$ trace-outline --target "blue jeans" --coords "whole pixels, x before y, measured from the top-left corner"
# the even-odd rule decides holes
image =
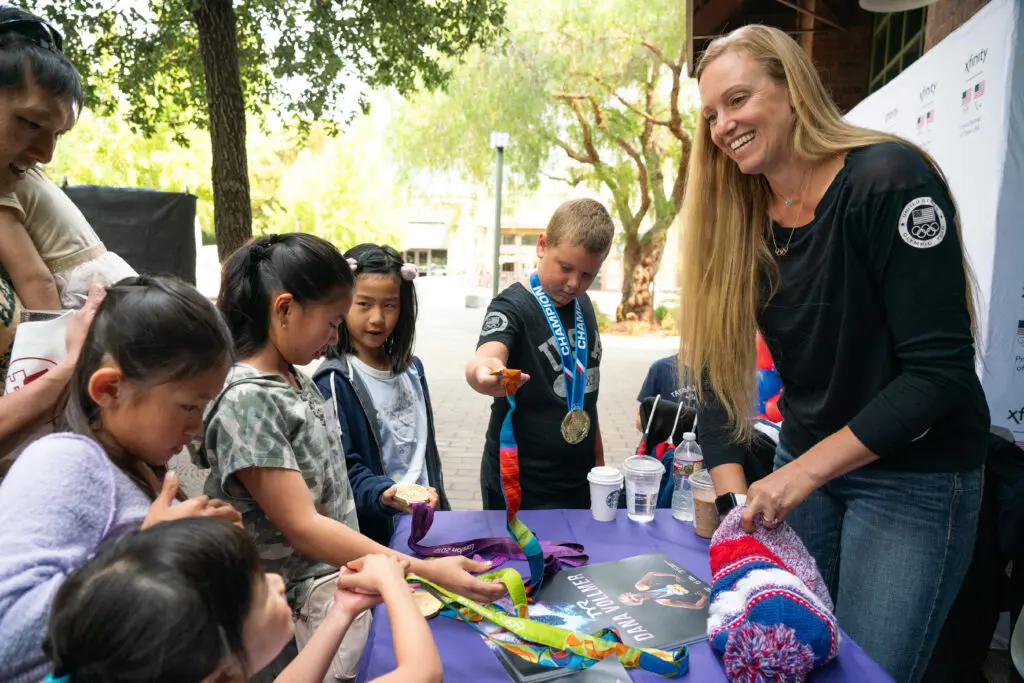
[[[899,683],[917,683],[923,676],[942,627],[971,562],[981,501],[982,477],[981,468],[958,473],[902,472],[861,468],[827,483],[785,517],[816,561],[836,605],[836,617],[841,628]],[[793,456],[780,445],[773,463],[776,469],[793,460]]]

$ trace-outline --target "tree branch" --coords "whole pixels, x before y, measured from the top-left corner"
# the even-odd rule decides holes
[[[581,102],[586,101],[590,103],[597,127],[616,143],[633,161],[637,168],[638,175],[637,180],[640,192],[640,205],[636,213],[632,216],[634,225],[638,226],[648,211],[651,203],[649,188],[648,170],[641,155],[632,144],[621,137],[611,133],[606,119],[597,100],[593,95],[587,93],[555,91],[551,95],[556,99],[570,104],[582,129],[585,147],[595,160],[596,166],[598,155],[591,134],[591,127],[584,114]],[[607,179],[607,174],[599,174],[603,181],[609,185],[609,189],[614,189]]]
[[[595,163],[595,160],[584,154],[573,149],[566,143],[553,136],[548,136],[548,138],[552,143],[561,149],[572,159],[580,163],[584,163],[588,164]]]
[[[674,63],[666,58],[662,50],[647,40],[641,40],[640,44],[653,54],[657,59],[659,61],[669,67],[673,67]]]
[[[583,139],[584,149],[588,156],[585,160],[573,158],[584,163],[596,164],[600,162],[599,155],[593,142],[591,127],[580,105],[580,101],[590,99],[594,104],[594,108],[598,115],[597,120],[598,126],[602,125],[603,119],[600,115],[600,111],[592,97],[586,94],[556,91],[551,94],[555,99],[569,104],[573,111],[580,126]]]
[[[628,101],[613,87],[596,74],[589,75],[593,81],[605,89],[624,106],[630,111],[636,114],[652,124],[667,127],[671,127],[671,121],[666,119],[659,119]]]
[[[539,175],[552,180],[563,182],[572,187],[575,187],[585,180],[586,180],[587,174],[581,174],[577,175],[570,172],[568,177],[558,176],[547,173],[543,171],[539,171]]]

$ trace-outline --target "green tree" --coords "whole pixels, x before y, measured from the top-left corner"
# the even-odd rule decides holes
[[[616,318],[655,322],[650,284],[660,268],[667,233],[681,206],[695,114],[692,88],[685,63],[685,4],[676,0],[553,0],[509,6],[506,41],[492,48],[472,50],[446,90],[417,97],[401,114],[395,152],[408,173],[425,170],[452,172],[479,183],[488,183],[493,170],[493,154],[487,138],[495,130],[511,132],[512,140],[505,154],[513,190],[535,188],[545,175],[576,185],[582,182],[609,192],[612,211],[622,230],[625,280]]]
[[[390,0],[257,0],[236,3],[231,0],[149,0],[145,3],[102,0],[36,0],[29,8],[55,22],[66,34],[67,52],[87,82],[91,103],[97,103],[102,113],[113,113],[126,106],[132,127],[150,135],[164,122],[185,142],[188,130],[197,126],[209,128],[215,227],[219,254],[223,259],[252,235],[252,212],[246,143],[246,111],[259,117],[272,108],[304,124],[320,120],[336,123],[347,120],[356,105],[365,107],[368,88],[392,86],[402,93],[442,86],[451,74],[450,65],[473,46],[486,44],[496,34],[504,19],[504,0]]]
[[[399,235],[402,217],[396,209],[399,204],[394,192],[391,170],[381,158],[380,149],[386,127],[379,117],[366,117],[359,118],[342,136],[328,136],[322,128],[313,128],[306,145],[278,181],[273,203],[266,203],[259,221],[267,232],[298,231],[312,233],[331,241],[343,249],[362,242],[393,243]]]
[[[197,215],[204,232],[212,230],[213,207],[210,174],[210,140],[199,130],[176,134],[164,124],[158,124],[148,137],[133,131],[122,116],[101,117],[88,110],[82,114],[73,131],[64,137],[56,149],[53,161],[45,167],[46,174],[57,183],[105,185],[120,187],[135,187],[177,192],[189,191],[198,196]],[[174,139],[185,136],[186,148]]]
[[[248,137],[254,233],[297,231],[317,234],[343,248],[354,244],[356,240],[393,242],[402,226],[389,161],[380,151],[389,126],[385,116],[359,116],[340,134],[331,136],[323,126],[314,125],[307,136],[292,130],[262,131]],[[85,111],[74,130],[58,147],[53,162],[46,167],[47,174],[58,183],[107,185],[193,192],[198,196],[197,213],[206,240],[212,240],[213,204],[210,177],[209,138],[196,129],[188,134],[189,148],[182,147],[173,140],[174,134],[162,123],[149,137],[132,131],[122,117],[100,117]]]

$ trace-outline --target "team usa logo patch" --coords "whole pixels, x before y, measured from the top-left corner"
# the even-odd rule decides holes
[[[910,246],[921,249],[929,248],[937,245],[942,242],[947,230],[945,214],[931,197],[919,197],[909,202],[902,211],[899,221],[899,233],[902,239]]]

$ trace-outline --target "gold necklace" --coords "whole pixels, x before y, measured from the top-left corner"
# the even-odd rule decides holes
[[[788,253],[789,247],[796,229],[797,228],[790,228],[790,234],[789,238],[784,246],[780,248],[775,239],[774,228],[773,226],[771,234],[774,250],[777,256],[784,256]]]
[[[779,247],[775,238],[774,225],[771,230],[771,237],[775,254],[780,257],[784,256],[788,253],[790,245],[797,227],[791,227],[789,237],[786,243],[783,247]],[[813,179],[814,173],[813,167],[812,170],[801,192],[800,206],[802,207],[804,201],[802,197],[806,192],[807,187]],[[784,198],[785,205],[788,207],[792,205],[795,199],[791,198]]]

